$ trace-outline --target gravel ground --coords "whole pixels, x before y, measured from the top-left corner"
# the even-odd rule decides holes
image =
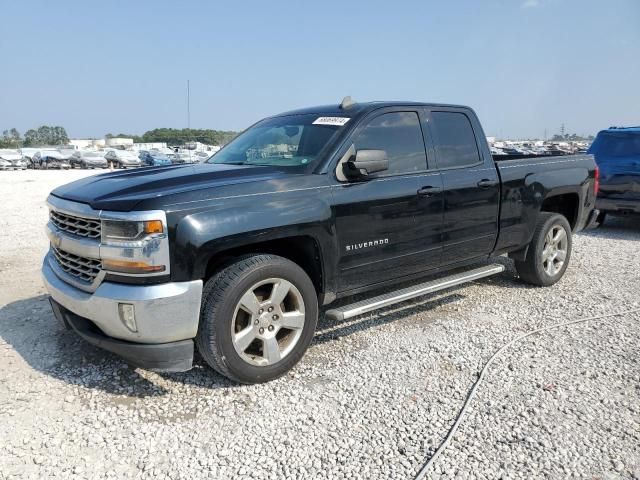
[[[412,478],[448,432],[479,369],[497,348],[511,339],[534,328],[576,318],[640,307],[640,220],[614,220],[601,229],[575,236],[573,260],[562,282],[549,289],[532,288],[518,281],[508,260],[499,259],[510,267],[505,274],[338,324],[321,318],[315,341],[303,361],[288,376],[262,386],[236,386],[208,369],[201,361],[187,374],[158,374],[130,368],[118,358],[83,343],[53,319],[39,276],[40,261],[47,247],[43,230],[46,219],[44,200],[50,188],[90,172],[0,172],[0,465],[0,478],[390,478]],[[429,473],[429,478],[640,478],[640,357],[638,350],[640,315],[631,314],[534,335],[506,352],[489,373],[454,440]]]

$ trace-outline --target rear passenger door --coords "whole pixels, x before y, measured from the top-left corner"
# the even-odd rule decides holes
[[[475,115],[467,109],[445,108],[427,108],[427,122],[432,141],[438,168],[442,175],[444,193],[443,264],[449,265],[485,256],[493,251],[497,237],[500,196],[499,178],[492,158],[484,142],[477,141],[484,135]]]

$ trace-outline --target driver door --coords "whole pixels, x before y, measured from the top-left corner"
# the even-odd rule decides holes
[[[429,171],[419,112],[408,108],[377,110],[355,130],[348,144],[358,150],[386,150],[389,161],[389,169],[366,177],[336,183],[333,187],[335,225],[339,251],[338,268],[340,281],[339,290],[344,292],[407,276],[439,266],[441,259],[441,234],[443,215],[442,181],[439,172]]]

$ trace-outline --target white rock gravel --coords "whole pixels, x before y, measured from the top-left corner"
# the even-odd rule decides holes
[[[44,200],[50,188],[90,172],[0,172],[0,460],[0,478],[257,478],[412,478],[446,434],[481,366],[498,347],[517,335],[540,326],[640,306],[640,220],[610,221],[603,229],[575,236],[573,260],[563,281],[550,289],[533,288],[520,283],[512,272],[340,324],[321,319],[315,341],[303,361],[290,375],[265,385],[235,386],[207,368],[201,361],[188,374],[160,374],[130,368],[118,358],[85,344],[53,320],[39,276],[40,261],[47,247],[43,230],[46,219]],[[487,377],[454,441],[438,460],[429,478],[640,478],[640,315],[634,314],[537,335],[511,349]]]

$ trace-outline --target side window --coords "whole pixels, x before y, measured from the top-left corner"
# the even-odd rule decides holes
[[[389,159],[389,169],[380,176],[403,174],[427,170],[427,163],[425,150],[419,118],[416,112],[390,112],[374,118],[359,133],[354,142],[356,150],[369,149],[380,149],[386,151]]]
[[[460,167],[472,165],[479,163],[480,159],[475,136],[470,122],[467,116],[463,113],[451,112],[431,112],[431,128],[433,135],[434,146],[437,156],[438,168]]]

